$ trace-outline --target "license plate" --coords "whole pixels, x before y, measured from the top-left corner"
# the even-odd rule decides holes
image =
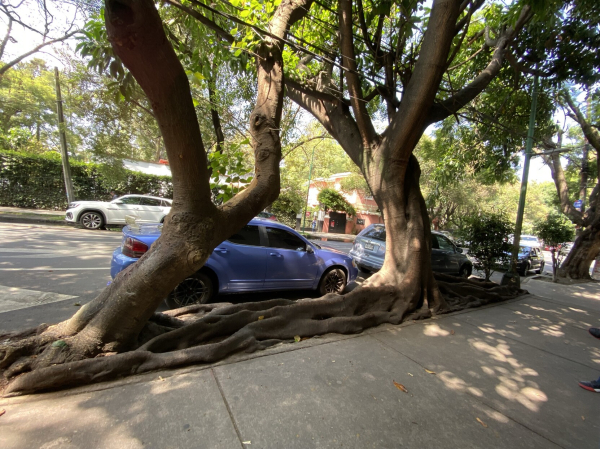
[[[374,245],[370,243],[365,243],[364,246],[365,249],[368,250],[372,250],[374,249]]]

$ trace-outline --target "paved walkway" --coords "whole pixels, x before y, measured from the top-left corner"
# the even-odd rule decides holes
[[[0,399],[0,446],[4,449],[53,448],[381,448],[598,448],[600,439],[599,395],[578,388],[577,381],[596,379],[600,372],[600,342],[589,335],[586,328],[600,325],[600,284],[565,287],[530,279],[524,286],[534,294],[494,306],[466,311],[432,320],[376,328],[355,336],[331,335],[278,346],[258,353],[238,355],[215,365],[155,373],[64,392]]]

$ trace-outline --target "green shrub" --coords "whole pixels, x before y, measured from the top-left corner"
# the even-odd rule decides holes
[[[31,154],[0,149],[0,206],[65,210],[67,203],[60,155],[55,153]],[[172,198],[172,182],[170,177],[150,175],[123,169],[119,171],[119,176],[108,175],[116,171],[106,165],[81,162],[70,160],[75,199],[80,200],[110,200],[110,192],[114,191],[118,194],[146,194]]]

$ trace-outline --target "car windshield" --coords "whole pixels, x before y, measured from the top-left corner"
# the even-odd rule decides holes
[[[530,253],[531,249],[530,247],[526,247],[520,246],[519,249],[519,254],[523,254],[526,255]]]
[[[366,232],[363,236],[363,237],[370,238],[382,241],[386,241],[386,231],[384,226],[374,226],[374,227]]]

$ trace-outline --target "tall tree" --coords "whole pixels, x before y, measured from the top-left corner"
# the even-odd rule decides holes
[[[600,152],[600,135],[598,131],[600,124],[598,110],[598,96],[588,92],[587,114],[583,113],[580,105],[572,97],[569,91],[562,90],[559,97],[566,115],[572,119],[582,131],[584,137],[579,176],[587,187],[588,179],[593,182],[589,196],[586,195],[586,188],[574,195],[570,187],[561,162],[561,136],[557,145],[548,139],[541,143],[547,154],[543,156],[550,169],[555,183],[561,210],[572,222],[582,228],[569,254],[562,264],[558,272],[558,276],[576,279],[590,279],[589,269],[591,264],[600,253],[600,170],[599,158]],[[573,199],[581,199],[583,207],[576,208],[573,203]],[[580,190],[581,183],[578,184],[576,191]]]

